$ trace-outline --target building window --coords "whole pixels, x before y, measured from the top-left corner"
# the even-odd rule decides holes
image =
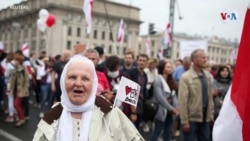
[[[45,47],[46,45],[45,44],[45,40],[43,38],[40,42],[40,47]]]
[[[111,53],[112,53],[112,45],[110,45],[109,48],[108,52]]]
[[[127,49],[124,45],[123,50],[123,54],[125,54]]]
[[[94,30],[94,39],[97,39],[97,30]]]
[[[82,18],[81,15],[78,15],[77,19],[79,23],[80,21],[81,23]]]
[[[35,52],[36,46],[36,41],[34,39],[31,43],[31,52]]]
[[[81,28],[79,26],[77,29],[77,37],[80,37],[81,35]]]
[[[152,40],[152,44],[151,44],[153,48],[155,46],[155,42],[156,41]]]
[[[68,20],[71,21],[72,21],[73,17],[73,16],[70,12],[68,15]]]
[[[128,36],[126,34],[124,37],[124,42],[128,42],[127,41]]]
[[[24,37],[27,38],[28,36],[28,29],[25,29],[24,32]]]
[[[103,31],[102,34],[102,40],[105,40],[105,31]]]
[[[32,37],[35,37],[36,35],[36,28],[32,28]]]
[[[109,40],[112,41],[113,40],[112,33],[111,31],[109,34]]]
[[[71,50],[71,41],[67,41],[67,49],[70,50]]]
[[[118,46],[116,46],[116,50],[118,54],[120,51],[120,47]]]
[[[72,28],[70,27],[68,27],[68,36],[71,36],[72,32]]]

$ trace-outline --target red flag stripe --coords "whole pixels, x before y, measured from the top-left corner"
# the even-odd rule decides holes
[[[250,71],[250,61],[248,61],[250,58],[250,54],[249,56],[250,50],[250,44],[249,40],[250,34],[250,11],[248,8],[247,10],[241,38],[236,65],[232,86],[231,94],[231,98],[236,107],[241,119],[243,123],[242,133],[243,139],[243,141],[249,141],[250,139],[250,133],[249,135],[250,127],[250,112],[248,111],[250,106],[250,79],[249,75]]]

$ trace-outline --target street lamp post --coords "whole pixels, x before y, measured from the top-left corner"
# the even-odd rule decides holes
[[[173,40],[173,35],[174,23],[174,16],[175,4],[175,0],[170,0],[170,9],[169,18],[169,22],[171,26],[171,29],[170,36]],[[172,57],[172,53],[173,41],[172,42],[171,44],[168,44],[167,51],[167,56],[165,57],[170,58]]]

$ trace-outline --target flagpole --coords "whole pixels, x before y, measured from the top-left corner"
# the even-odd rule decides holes
[[[106,130],[105,136],[104,137],[104,141],[106,138],[109,130],[110,122],[111,124],[111,120],[113,116],[114,111],[113,113],[113,111],[115,107],[117,100],[116,98],[115,98],[112,108],[110,117],[108,123]]]
[[[112,28],[110,22],[110,18],[108,13],[106,4],[106,0],[104,0],[104,5],[106,17],[108,21],[108,24],[111,37],[111,41],[113,42],[113,50],[114,52],[112,53],[117,54],[117,52],[116,43],[114,42]]]

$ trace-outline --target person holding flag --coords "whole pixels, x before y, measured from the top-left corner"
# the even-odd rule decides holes
[[[33,141],[94,141],[104,140],[105,141],[144,141],[143,137],[139,133],[134,126],[130,121],[123,113],[119,108],[113,107],[111,103],[104,98],[100,96],[96,96],[97,88],[98,84],[98,80],[96,72],[95,67],[92,61],[85,57],[81,55],[75,55],[68,61],[63,70],[60,80],[60,87],[62,92],[61,99],[61,103],[57,103],[52,109],[47,112],[38,124],[38,127],[33,137]],[[109,122],[112,116],[112,124],[107,124],[107,120]]]

